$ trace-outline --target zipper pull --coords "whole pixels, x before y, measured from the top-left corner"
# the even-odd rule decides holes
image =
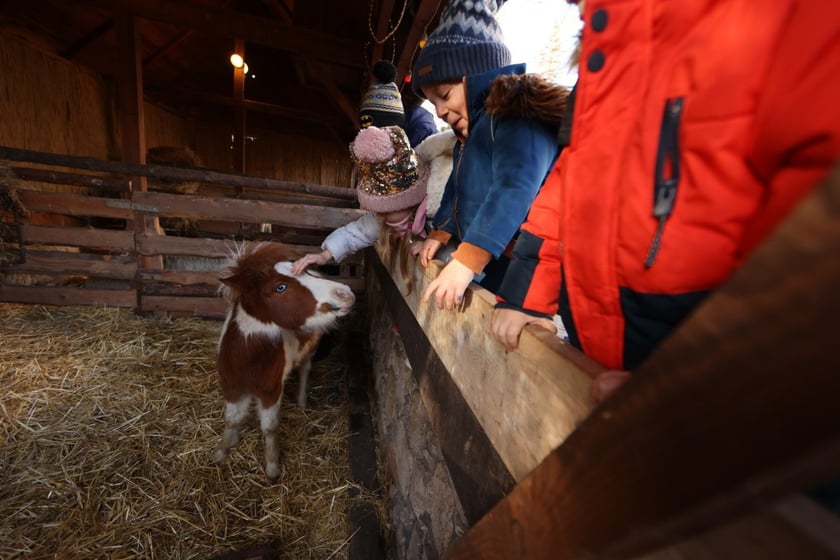
[[[675,201],[680,177],[679,154],[679,127],[685,98],[680,97],[666,100],[657,153],[654,181],[653,215],[658,221],[658,225],[644,264],[646,268],[650,268],[654,263],[660,247],[665,222],[672,212]]]

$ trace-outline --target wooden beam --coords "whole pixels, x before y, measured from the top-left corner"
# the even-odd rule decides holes
[[[151,64],[177,44],[192,35],[195,31],[193,28],[188,30],[182,31],[176,35],[162,46],[143,59],[143,68]],[[223,0],[218,7],[221,8],[226,8],[231,4],[232,0]]]
[[[233,166],[235,172],[245,174],[245,159],[246,111],[241,102],[245,100],[244,93],[245,81],[246,75],[243,68],[233,67],[233,98],[237,103],[234,108],[234,128],[233,151]],[[236,39],[234,43],[234,52],[240,55],[245,61],[245,46],[244,41],[240,39]],[[241,187],[237,185],[237,194],[241,194]]]
[[[137,290],[113,290],[64,287],[31,287],[7,286],[0,284],[0,302],[63,306],[70,305],[82,305],[136,308],[137,304]]]
[[[248,223],[270,223],[285,226],[329,230],[342,226],[363,216],[366,212],[361,210],[344,208],[312,207],[304,205],[275,203],[266,201],[225,198],[207,198],[199,196],[169,194],[155,192],[135,193],[132,202],[109,198],[105,205],[117,208],[130,208],[132,211],[157,215],[198,219],[210,217],[217,220],[232,221],[240,221]]]
[[[840,166],[810,195],[728,281],[705,301],[651,356],[613,397],[597,410],[523,482],[459,541],[446,556],[451,559],[482,559],[630,557],[705,530],[790,493],[809,488],[840,476],[840,387],[837,319],[840,306]]]
[[[198,5],[181,0],[79,0],[84,3],[104,9],[114,9],[121,7],[142,18],[155,20],[225,38],[239,39],[293,53],[300,56],[342,64],[352,68],[361,68],[361,63],[358,53],[362,52],[362,43],[296,26],[286,25],[270,19],[253,16],[230,9],[221,9],[203,5]]]
[[[397,69],[397,84],[401,85],[404,78],[410,73],[411,69],[419,43],[430,24],[435,20],[438,7],[445,4],[437,0],[420,0],[415,17],[412,21],[411,27],[399,56],[398,62],[395,65]]]
[[[391,17],[393,10],[394,0],[382,0],[377,20],[375,35],[372,39],[374,42],[370,58],[368,62],[368,68],[372,69],[375,63],[382,58],[384,43],[388,41],[385,38],[388,34],[391,23]],[[366,83],[363,86],[363,91],[370,84]],[[366,72],[364,76],[370,76],[370,72]],[[405,7],[407,2],[401,3]]]
[[[122,162],[143,165],[146,161],[145,127],[142,65],[140,60],[142,49],[136,15],[121,8],[117,8],[114,12],[118,56],[117,71],[117,84],[122,156]],[[156,216],[140,216],[130,221],[136,234],[151,232],[162,233]],[[147,190],[147,180],[145,175],[136,175],[129,178],[130,191],[143,193]],[[137,267],[162,268],[162,259],[158,257],[146,257],[138,255]]]
[[[319,81],[324,87],[333,101],[341,110],[356,130],[359,126],[359,116],[358,109],[353,102],[342,93],[336,84],[331,75],[327,66],[323,64],[314,63],[310,65],[313,73],[317,76]]]
[[[71,61],[79,51],[97,40],[114,27],[114,18],[107,18],[103,23],[98,26],[67,48],[57,53],[61,56]]]
[[[204,169],[190,169],[157,165],[144,165],[110,161],[87,157],[57,154],[0,146],[0,159],[106,172],[157,178],[180,181],[194,181],[215,184],[274,189],[283,191],[348,200],[356,200],[356,192],[348,188],[286,181],[225,173]]]

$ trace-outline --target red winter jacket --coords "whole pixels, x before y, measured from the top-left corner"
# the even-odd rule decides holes
[[[514,250],[514,260],[499,291],[500,306],[517,307],[534,314],[552,315],[560,311],[573,344],[607,367],[631,369],[637,365],[709,292],[726,280],[747,255],[825,174],[840,154],[840,13],[835,0],[782,0],[757,4],[752,0],[587,0],[585,12],[579,79],[575,94],[570,144],[562,153],[534,203]]]

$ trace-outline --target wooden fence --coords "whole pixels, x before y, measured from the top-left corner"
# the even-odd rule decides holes
[[[218,296],[218,271],[239,242],[267,240],[285,242],[293,258],[316,250],[329,231],[361,216],[352,189],[290,182],[191,168],[132,164],[0,147],[0,301],[20,303],[102,305],[134,308],[139,313],[156,312],[221,318],[225,304]],[[363,290],[361,256],[354,256],[335,268],[335,277],[358,291]]]

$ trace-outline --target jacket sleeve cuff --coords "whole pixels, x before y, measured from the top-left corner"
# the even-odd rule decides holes
[[[462,242],[451,256],[469,268],[476,274],[480,274],[492,258],[492,254],[478,246],[467,242]]]
[[[553,319],[553,316],[549,314],[531,310],[520,307],[514,304],[508,302],[501,298],[497,298],[497,302],[493,308],[500,309],[510,309],[519,311],[533,317],[542,317],[550,319]]]
[[[444,245],[448,242],[451,237],[450,233],[443,230],[438,229],[434,229],[429,233],[428,238],[437,241]]]

